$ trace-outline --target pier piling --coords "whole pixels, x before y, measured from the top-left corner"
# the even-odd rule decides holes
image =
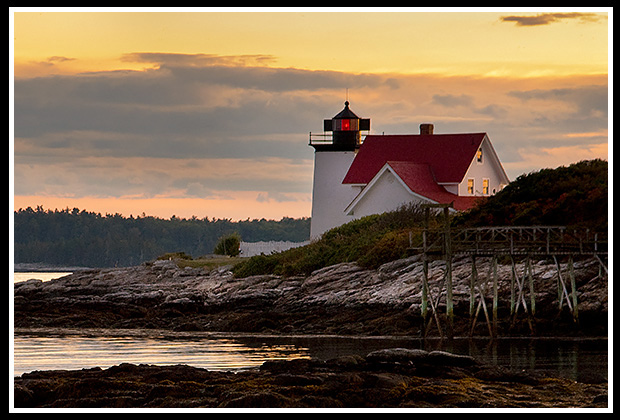
[[[423,268],[421,314],[423,323],[423,336],[426,337],[434,320],[440,336],[445,337],[438,310],[441,298],[445,296],[445,334],[449,339],[454,337],[454,316],[452,262],[454,257],[470,256],[471,274],[469,282],[469,299],[470,337],[474,334],[480,311],[484,313],[490,337],[494,338],[498,336],[500,310],[498,268],[498,258],[503,257],[509,258],[511,262],[510,301],[509,305],[510,327],[515,326],[520,310],[525,317],[531,332],[535,332],[536,298],[535,278],[532,266],[532,258],[552,258],[557,268],[557,282],[558,310],[563,311],[567,307],[575,323],[579,322],[577,285],[574,270],[574,256],[595,257],[600,264],[599,275],[607,274],[607,242],[604,235],[586,230],[569,232],[564,226],[532,226],[482,227],[451,230],[449,216],[449,204],[428,204],[423,206],[425,213],[425,221],[422,233],[422,247],[414,250],[422,253]],[[429,288],[429,261],[444,260],[444,274],[443,289],[433,296]],[[430,229],[430,209],[442,210],[443,226],[437,229]],[[478,272],[478,260],[481,256],[490,259],[489,273],[483,280]],[[565,274],[559,258],[565,258]],[[488,308],[487,299],[491,299],[492,307]],[[529,292],[529,305],[526,296]]]

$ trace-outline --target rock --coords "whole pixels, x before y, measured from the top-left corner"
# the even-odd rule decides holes
[[[14,284],[16,327],[74,326],[77,319],[84,318],[78,323],[111,328],[136,328],[151,327],[175,329],[181,325],[193,323],[192,329],[227,331],[340,334],[391,335],[419,336],[421,323],[422,263],[418,255],[382,265],[378,270],[365,270],[354,263],[343,263],[319,269],[306,278],[263,275],[239,279],[233,277],[228,268],[207,271],[196,269],[180,269],[172,260],[160,260],[134,267],[81,271],[49,282],[29,281]],[[575,264],[575,274],[579,284],[579,309],[584,318],[576,326],[569,317],[557,317],[557,285],[555,264],[550,261],[541,261],[533,265],[537,299],[536,329],[539,334],[572,334],[605,335],[607,328],[607,280],[598,277],[597,262],[592,259]],[[456,335],[469,335],[469,287],[471,268],[467,259],[458,259],[453,262],[453,287]],[[509,308],[512,269],[510,265],[498,265],[500,314]],[[429,268],[429,289],[437,297],[444,284],[444,267],[442,261],[432,261]],[[480,282],[488,281],[489,259],[478,258],[478,273]],[[510,332],[511,323],[499,323],[500,335]],[[481,314],[477,331],[487,334]],[[445,293],[438,305],[438,311],[445,311]]]
[[[379,350],[369,353],[366,357],[367,361],[375,363],[416,363],[425,362],[429,354],[426,350],[399,348],[392,348],[390,349]]]
[[[441,351],[433,351],[429,352],[419,349],[392,348],[375,351],[370,353],[365,357],[367,361],[373,363],[393,363],[424,364],[438,366],[471,366],[476,364],[476,360],[472,356],[454,354],[449,352]]]
[[[222,403],[219,407],[224,408],[277,408],[290,407],[291,405],[290,399],[280,394],[274,392],[264,391],[241,396]]]
[[[506,372],[498,372],[497,378],[482,379],[479,374],[485,370],[481,366],[459,368],[460,375],[455,377],[450,370],[433,370],[432,375],[421,375],[417,369],[403,370],[399,363],[385,363],[380,370],[375,364],[334,365],[320,360],[297,359],[287,362],[270,364],[270,368],[264,365],[260,369],[237,372],[216,372],[184,365],[164,366],[123,364],[105,369],[66,370],[33,372],[14,379],[14,407],[25,408],[41,407],[96,408],[116,407],[151,408],[199,407],[242,408],[328,407],[332,408],[466,407],[477,408],[483,407],[514,408],[527,407],[552,408],[563,407],[600,408],[607,407],[607,384],[586,384],[553,378],[544,378],[533,381],[512,381]]]
[[[427,360],[428,362],[436,365],[453,366],[470,366],[476,364],[476,360],[472,357],[467,355],[462,355],[454,354],[449,352],[441,351],[432,351],[428,353]]]

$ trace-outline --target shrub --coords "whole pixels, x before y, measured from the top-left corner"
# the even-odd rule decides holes
[[[363,255],[358,260],[359,265],[368,268],[376,268],[385,263],[401,258],[406,257],[409,244],[409,230],[402,230],[398,231],[392,231],[387,233],[379,240]]]
[[[470,226],[562,225],[572,228],[588,228],[594,231],[603,232],[608,229],[608,164],[605,160],[595,159],[553,169],[545,169],[520,176],[499,192],[472,209],[455,218],[455,226]]]
[[[183,252],[170,252],[172,253],[167,253],[157,257],[157,260],[191,260],[192,256]]]
[[[419,231],[423,224],[424,212],[418,205],[406,205],[395,211],[361,218],[325,232],[320,239],[305,246],[266,256],[261,256],[261,260],[253,260],[253,257],[236,265],[233,269],[233,273],[238,277],[261,274],[274,274],[287,276],[302,275],[308,275],[318,269],[338,263],[355,261],[366,267],[374,267],[405,255],[409,242],[409,230]],[[435,217],[430,221],[436,226]]]
[[[219,239],[214,249],[214,253],[220,255],[227,255],[233,257],[238,256],[240,252],[240,245],[241,239],[238,234],[234,233],[234,234],[224,236]]]

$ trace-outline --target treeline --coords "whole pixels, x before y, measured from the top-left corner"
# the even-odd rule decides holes
[[[246,242],[267,241],[289,241],[298,242],[308,240],[310,232],[310,218],[295,219],[285,217],[279,221],[259,219],[234,222],[228,219],[171,218],[165,219],[150,216],[134,217],[125,217],[119,214],[101,214],[78,209],[46,210],[39,206],[34,209],[30,207],[14,211],[14,263],[41,263],[59,266],[107,267],[136,265],[170,252],[183,252],[195,257],[212,253],[220,237],[236,233]]]

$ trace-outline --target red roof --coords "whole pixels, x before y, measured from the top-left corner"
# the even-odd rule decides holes
[[[452,203],[455,210],[465,210],[470,208],[482,197],[468,196],[459,196],[449,192],[437,183],[460,183],[470,165],[486,134],[482,133],[467,134],[400,135],[367,135],[342,183],[344,184],[368,184],[372,179],[387,163],[412,191],[439,203]]]
[[[449,192],[444,188],[436,183],[432,170],[428,164],[420,164],[398,161],[391,161],[386,162],[411,190],[416,193],[432,200],[438,203],[452,203],[455,210],[466,210],[472,207],[480,197],[472,196],[459,196]]]
[[[460,183],[483,140],[486,133],[472,133],[470,134],[443,134],[421,135],[367,135],[343,181],[344,184],[367,184],[382,167],[389,161],[395,161],[429,165],[437,183]]]

